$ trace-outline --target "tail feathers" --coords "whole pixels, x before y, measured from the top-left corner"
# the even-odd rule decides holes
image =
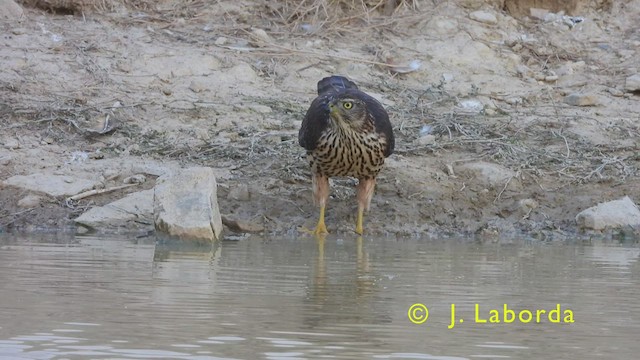
[[[357,85],[353,82],[345,77],[341,76],[329,76],[331,77],[326,77],[319,81],[317,85],[318,94],[321,95],[327,92],[334,91],[342,91],[348,89],[358,89]]]

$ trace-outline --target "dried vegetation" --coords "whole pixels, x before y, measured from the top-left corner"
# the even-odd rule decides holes
[[[496,106],[471,114],[458,107],[461,99],[447,91],[442,83],[425,84],[422,88],[409,88],[384,79],[404,76],[393,59],[393,50],[370,45],[366,55],[359,57],[328,49],[321,50],[296,46],[296,39],[305,39],[311,35],[322,38],[352,37],[357,41],[360,31],[401,34],[408,29],[429,20],[434,14],[428,3],[409,0],[352,0],[256,1],[251,16],[231,9],[215,22],[199,17],[208,10],[205,1],[63,0],[25,0],[25,4],[61,14],[80,14],[92,11],[108,12],[123,8],[144,11],[144,15],[111,16],[111,21],[121,24],[158,23],[167,24],[152,35],[159,42],[183,41],[196,47],[216,45],[249,58],[256,73],[277,85],[283,79],[282,68],[286,68],[292,55],[313,65],[336,60],[375,66],[382,74],[380,81],[361,84],[363,88],[382,92],[393,104],[389,108],[395,114],[398,154],[409,157],[455,152],[464,155],[454,161],[490,160],[537,180],[549,176],[558,179],[558,187],[600,182],[621,183],[640,175],[640,150],[638,145],[611,143],[593,145],[566,127],[570,122],[597,120],[565,111],[551,93],[522,99],[518,106],[505,105],[505,94],[489,94]],[[302,118],[306,104],[280,98],[247,98],[248,102],[267,105],[287,126],[268,127],[246,124],[229,140],[222,141],[220,132],[213,127],[207,131],[208,142],[184,142],[193,134],[142,128],[135,120],[149,107],[160,107],[175,117],[216,117],[212,104],[185,100],[154,100],[95,104],[84,95],[103,91],[107,85],[121,85],[120,81],[94,61],[92,53],[99,44],[83,43],[67,50],[75,52],[75,60],[94,78],[91,85],[67,91],[59,89],[43,89],[27,103],[11,95],[36,80],[24,76],[20,83],[0,84],[0,92],[5,100],[0,103],[0,132],[17,132],[20,128],[39,131],[44,142],[101,141],[103,153],[144,155],[219,166],[226,164],[245,174],[257,171],[289,184],[308,183],[308,170],[297,145],[297,131],[289,126]],[[530,68],[542,71],[561,61],[590,58],[578,48],[568,49],[557,43],[532,44],[523,42],[519,53]],[[621,119],[605,123],[603,130],[619,137],[640,138],[639,119]],[[424,145],[417,144],[422,129],[437,137],[435,142]],[[127,141],[113,142],[107,139],[115,133],[124,136]],[[227,42],[215,43],[214,32],[227,38]],[[521,24],[534,34],[536,25],[525,23]],[[268,34],[255,29],[268,28]]]

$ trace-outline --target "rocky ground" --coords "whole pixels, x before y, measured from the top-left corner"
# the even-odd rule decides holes
[[[640,222],[636,204],[640,201],[640,1],[413,1],[391,2],[359,1],[235,1],[205,2],[180,0],[150,1],[26,1],[20,5],[4,0],[0,2],[2,34],[0,50],[0,230],[76,229],[74,220],[83,213],[125,198],[109,208],[121,211],[117,221],[92,227],[99,232],[153,229],[153,190],[157,177],[199,165],[212,168],[218,183],[218,202],[228,230],[290,235],[315,224],[318,212],[311,203],[310,174],[302,149],[297,144],[297,131],[320,78],[336,73],[348,76],[387,107],[396,133],[396,151],[380,176],[366,225],[368,234],[414,236],[457,234],[554,236],[610,226],[625,234],[637,233]],[[351,233],[355,219],[354,179],[335,179],[326,220],[331,233]],[[599,203],[625,198],[595,219],[575,221],[578,213]]]

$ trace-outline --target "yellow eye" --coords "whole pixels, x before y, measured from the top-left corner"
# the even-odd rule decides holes
[[[351,102],[344,102],[343,105],[344,108],[348,110],[352,108],[353,107],[353,103]]]

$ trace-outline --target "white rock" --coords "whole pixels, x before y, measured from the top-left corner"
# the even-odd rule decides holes
[[[625,90],[633,92],[634,91],[640,91],[640,74],[637,74],[630,76],[625,79]]]
[[[265,30],[258,28],[253,28],[250,34],[251,41],[249,42],[254,46],[259,47],[263,47],[273,43],[273,39],[267,34]]]
[[[480,11],[475,11],[469,14],[469,17],[473,20],[484,23],[489,24],[497,24],[497,19],[495,15],[489,12],[478,10]]]
[[[418,145],[419,146],[424,146],[429,145],[435,143],[436,136],[429,134],[426,135],[420,136],[420,137],[415,140],[414,139],[414,144]]]
[[[550,11],[546,9],[536,8],[532,8],[534,7],[530,8],[530,16],[533,18],[535,18],[543,21],[549,12]]]
[[[20,144],[19,144],[18,140],[17,140],[13,138],[9,138],[2,141],[3,145],[4,148],[9,149],[11,150],[20,148]]]
[[[190,83],[189,88],[189,89],[195,93],[199,93],[204,91],[207,90],[207,86],[202,82],[197,80],[194,80]]]
[[[217,200],[217,185],[213,170],[205,167],[196,167],[183,170],[171,175],[164,175],[158,178],[154,191],[154,210],[155,226],[157,230],[182,239],[202,241],[202,240],[211,241],[221,238],[222,230],[222,222]]]
[[[582,211],[576,217],[576,221],[579,226],[588,229],[601,230],[607,228],[613,228],[631,226],[640,226],[640,210],[636,204],[626,195],[624,198],[599,204],[595,206]]]
[[[459,102],[458,106],[462,112],[468,113],[471,114],[478,114],[482,111],[484,106],[483,105],[479,100],[475,99],[467,99]]]
[[[125,178],[123,181],[124,184],[141,184],[145,182],[146,182],[146,176],[143,174],[137,174]]]
[[[442,79],[445,83],[449,83],[449,82],[453,81],[454,77],[454,75],[450,73],[443,73],[442,75]]]
[[[39,173],[25,176],[20,175],[14,176],[4,181],[4,184],[26,190],[44,193],[54,197],[63,196],[71,196],[91,189],[98,185],[97,181],[67,176],[46,174]]]
[[[505,98],[505,102],[508,104],[513,105],[518,105],[523,103],[523,99],[520,97],[510,97],[506,99]]]
[[[151,189],[129,194],[123,198],[115,201],[104,206],[92,208],[74,220],[77,224],[94,229],[120,227],[135,228],[143,226],[145,222],[152,228],[153,204],[154,191]]]
[[[4,155],[0,156],[0,165],[5,166],[10,165],[12,161],[12,157],[9,155]]]
[[[611,95],[616,97],[620,97],[624,96],[624,92],[615,88],[607,88],[607,90]]]

